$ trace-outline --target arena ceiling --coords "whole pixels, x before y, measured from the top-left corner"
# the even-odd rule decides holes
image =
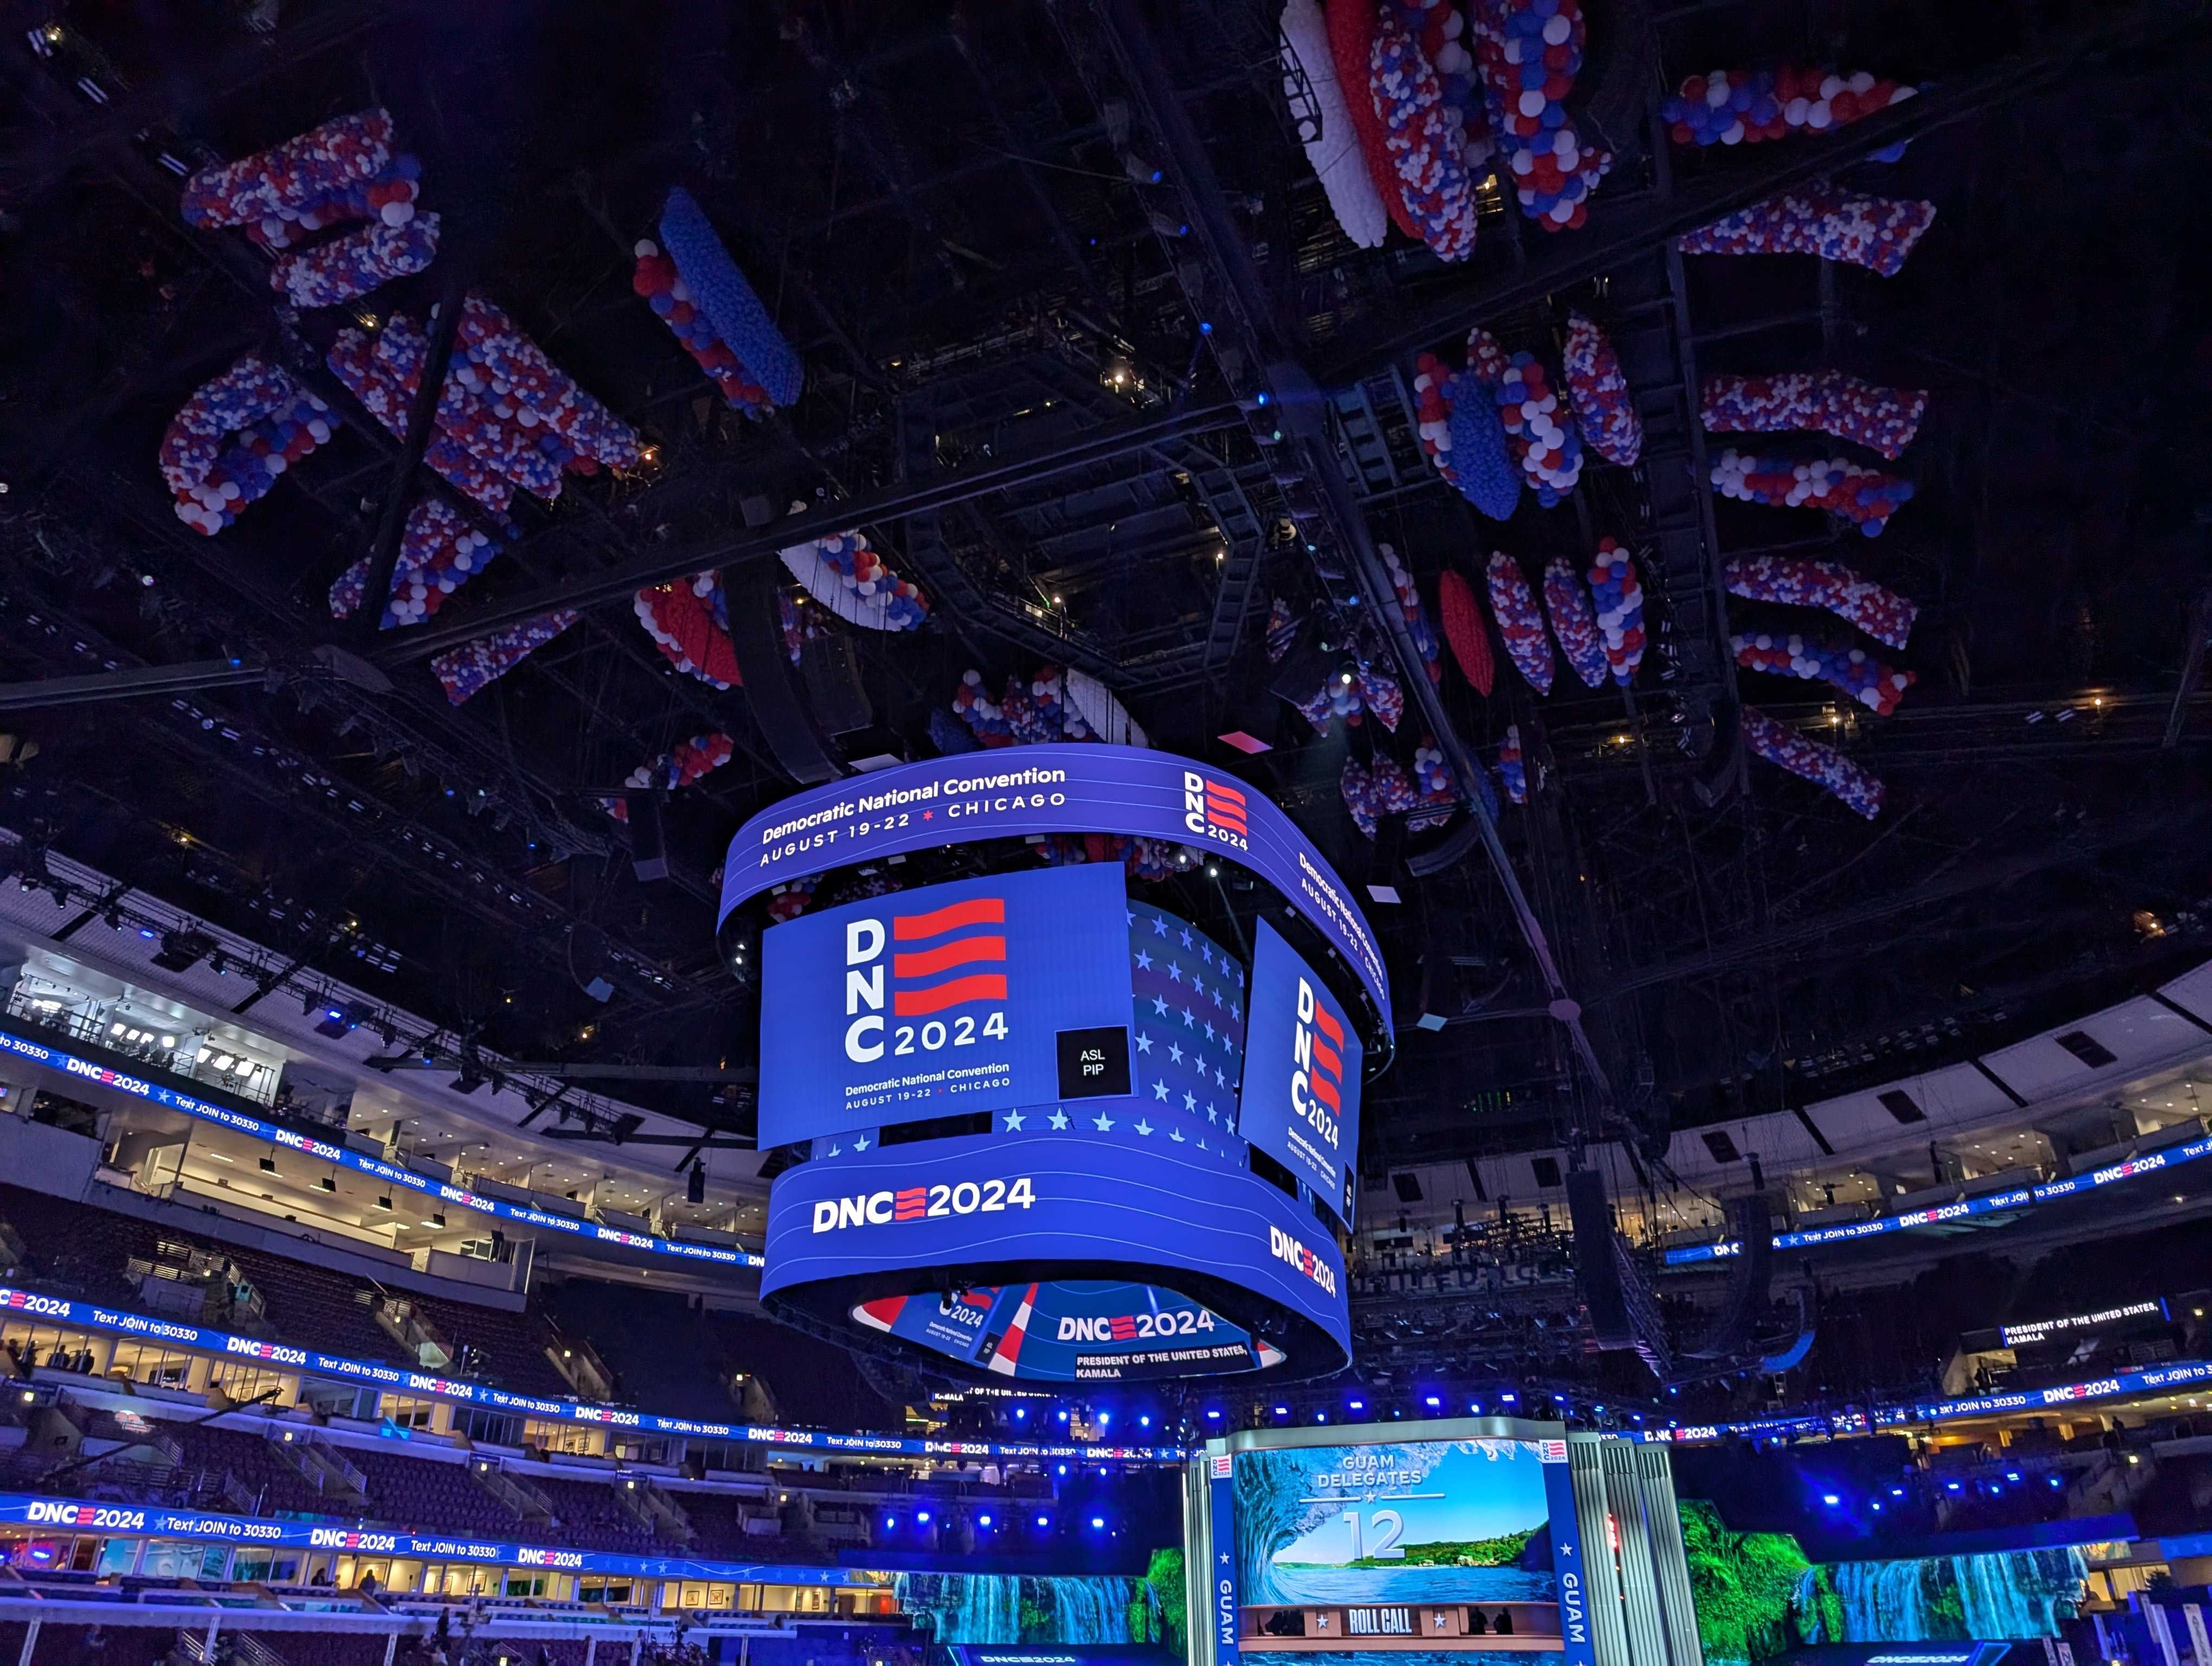
[[[1231,768],[1285,805],[1355,884],[1395,887],[1376,907],[1400,997],[1398,1061],[1370,1097],[1369,1167],[1770,1110],[2045,1023],[2202,958],[2212,927],[2204,841],[2209,329],[2190,242],[2206,216],[2203,25],[2191,6],[1593,0],[1586,123],[1618,152],[1583,228],[1551,235],[1487,200],[1473,259],[1448,266],[1408,240],[1354,247],[1307,169],[1261,0],[965,6],[533,4],[505,9],[207,0],[197,8],[27,7],[0,51],[11,96],[0,166],[0,674],[15,681],[238,660],[253,681],[60,705],[15,696],[0,786],[7,824],[515,1056],[715,1067],[749,1061],[753,1019],[712,945],[716,867],[734,827],[805,774],[757,698],[676,673],[633,616],[634,593],[700,571],[761,575],[803,506],[812,534],[856,523],[933,604],[920,631],[851,634],[836,760],[923,754],[969,669],[990,689],[1054,663],[1097,676],[1162,745]],[[179,521],[155,461],[166,423],[193,390],[246,352],[313,371],[340,328],[385,327],[474,290],[505,307],[556,362],[641,433],[641,461],[516,503],[501,558],[425,625],[384,633],[330,616],[331,582],[391,534],[388,506],[429,483],[418,448],[354,421],[217,538]],[[1486,523],[1427,466],[1412,426],[1413,361],[1478,324],[1551,360],[1571,308],[1658,331],[1686,414],[1697,374],[1831,367],[1933,395],[1905,460],[1917,495],[1877,542],[1795,512],[1683,496],[1704,441],[1681,421],[1635,470],[1594,466],[1569,504]],[[1273,689],[1271,606],[1356,636],[1389,544],[1424,589],[1504,548],[1532,568],[1611,534],[1643,553],[1662,651],[1630,691],[1471,687],[1402,663],[1407,721],[1319,733]],[[445,228],[438,261],[346,309],[285,309],[246,241],[179,219],[177,170],[252,152],[346,111],[388,106]],[[1881,719],[1732,664],[1725,629],[1760,621],[1714,581],[1725,556],[1774,549],[1848,559],[1920,605],[1904,706]],[[676,184],[696,196],[807,367],[804,395],[763,421],[732,412],[632,289],[633,250]],[[1872,180],[1938,204],[1936,224],[1895,277],[1800,259],[1685,260],[1668,240],[1785,186]],[[1668,144],[1656,107],[1685,75],[1773,60],[1863,64],[1921,95],[1823,137],[1700,151]],[[1364,838],[1338,792],[1345,762],[1435,742],[1464,781],[1513,726],[1538,783],[1530,805]],[[1829,727],[1888,792],[1875,821],[1730,747],[1735,702]],[[635,877],[630,830],[600,805],[639,766],[704,732],[732,738],[731,762],[667,800],[668,879]],[[448,702],[430,658],[560,604],[582,620],[472,700]],[[742,1132],[747,1107],[708,1084],[638,1084],[636,1101]],[[328,673],[313,653],[333,643],[381,669],[388,693]],[[1163,903],[1210,917],[1227,895],[1178,878]],[[367,975],[349,945],[364,935],[399,950],[396,971]]]

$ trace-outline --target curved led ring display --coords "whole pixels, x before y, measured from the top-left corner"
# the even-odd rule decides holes
[[[1343,1257],[1311,1211],[1243,1165],[1242,1144],[1115,1105],[1079,1118],[1073,1107],[1000,1117],[997,1133],[884,1148],[867,1140],[833,1145],[776,1177],[770,1192],[763,1298],[771,1312],[845,1342],[902,1354],[918,1345],[983,1380],[1076,1381],[1236,1373],[1279,1363],[1294,1377],[1327,1374],[1349,1360],[1349,1329]]]
[[[718,928],[740,903],[775,886],[840,866],[935,846],[1054,832],[1106,832],[1167,840],[1216,851],[1273,885],[1309,920],[1352,970],[1372,1004],[1370,1025],[1378,1039],[1388,1038],[1389,980],[1376,940],[1344,885],[1314,846],[1279,809],[1233,777],[1194,761],[1153,751],[1100,744],[1048,744],[928,761],[841,781],[781,800],[744,824],[732,841],[726,858]]]

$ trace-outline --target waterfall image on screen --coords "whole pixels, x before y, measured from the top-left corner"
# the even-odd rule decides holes
[[[1680,1511],[1697,1619],[1707,1666],[1753,1666],[1789,1657],[1802,1648],[1847,1644],[2018,1640],[2058,1636],[2062,1620],[2074,1617],[2086,1586],[2087,1564],[2081,1547],[2070,1546],[1908,1559],[1821,1563],[1808,1559],[1795,1537],[1784,1533],[1730,1530],[1710,1503],[1684,1500]]]
[[[1157,1643],[1161,1638],[1160,1603],[1146,1579],[1114,1576],[1048,1576],[985,1573],[899,1572],[893,1582],[899,1609],[909,1616],[916,1629],[945,1645],[1121,1645]]]
[[[1541,1442],[1484,1438],[1240,1452],[1235,1458],[1235,1533],[1239,1568],[1239,1651],[1337,1657],[1385,1652],[1395,1666],[1414,1666],[1414,1656],[1432,1654],[1462,1666],[1488,1655],[1519,1657],[1562,1651],[1559,1582],[1553,1566],[1551,1505]],[[1564,1443],[1555,1442],[1558,1466],[1564,1479]]]

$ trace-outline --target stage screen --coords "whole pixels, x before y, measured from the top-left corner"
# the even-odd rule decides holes
[[[1407,1655],[1449,1654],[1455,1662],[1534,1654],[1587,1663],[1591,1655],[1565,1441],[1482,1438],[1240,1451],[1232,1459],[1239,1653],[1324,1654],[1334,1660],[1368,1655],[1411,1666]]]
[[[1245,1035],[1246,1050],[1237,1130],[1249,1142],[1285,1165],[1349,1225],[1354,1203],[1363,1048],[1346,1010],[1270,923],[1258,921]]]
[[[1077,865],[933,886],[826,909],[771,927],[764,933],[758,1142],[768,1147],[926,1119],[1131,1092],[1129,917],[1120,865]]]

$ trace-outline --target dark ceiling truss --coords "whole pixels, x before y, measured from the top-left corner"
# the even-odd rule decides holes
[[[1813,182],[1887,147],[1966,121],[2110,64],[2154,54],[2202,33],[2202,19],[2185,0],[2136,0],[2136,3],[2097,9],[2091,22],[2038,38],[2033,45],[1825,135],[1765,148],[1670,192],[1647,196],[1618,213],[1596,214],[1582,234],[1550,241],[1546,251],[1498,268],[1479,258],[1450,293],[1392,311],[1387,322],[1339,335],[1314,368],[1316,378],[1331,386],[1370,372],[1376,363],[1463,336],[1468,328],[1611,271],[1622,262],[1781,192]]]
[[[1324,403],[1309,374],[1291,357],[1269,287],[1236,219],[1153,30],[1133,0],[1100,0],[1094,12],[1103,51],[1164,151],[1164,165],[1177,185],[1204,261],[1192,306],[1213,318],[1214,350],[1267,385],[1278,417],[1255,405],[1255,429],[1278,447],[1275,474],[1321,575],[1340,571],[1344,603],[1382,623],[1402,678],[1454,774],[1465,812],[1475,823],[1556,1016],[1580,1061],[1582,1085],[1600,1106],[1613,1097],[1607,1070],[1582,1023],[1545,926],[1531,908],[1490,812],[1473,787],[1480,768],[1420,665],[1351,483],[1339,465],[1328,438]]]
[[[1238,724],[1277,742],[1249,774],[1325,840],[1340,836],[1342,739],[1316,740],[1268,695],[1254,611],[1280,595],[1334,629],[1395,619],[1375,544],[1474,571],[1490,546],[1540,560],[1612,532],[1644,554],[1657,663],[1631,696],[1435,689],[1394,631],[1413,735],[1433,732],[1464,788],[1510,721],[1548,786],[1498,825],[1474,807],[1447,844],[1414,847],[1407,915],[1389,917],[1394,957],[1413,939],[1451,966],[1444,1031],[1411,1037],[1371,1101],[1389,1159],[1662,1124],[1779,1094],[1791,1036],[1880,1034],[1885,1008],[1938,1002],[1945,969],[2028,988],[2014,892],[2066,921],[2180,881],[2143,854],[2152,836],[2105,847],[2071,820],[2087,781],[2179,820],[2170,781],[2130,781],[2173,728],[2176,779],[2200,768],[2204,723],[2180,642],[2181,696],[2112,690],[2111,708],[2060,723],[2056,702],[1920,699],[1880,724],[1844,711],[1833,733],[1904,795],[1875,829],[1771,773],[1686,793],[1735,680],[1719,561],[1756,550],[1846,554],[1837,538],[1778,538],[1710,496],[1693,394],[1700,372],[1810,354],[1854,368],[1935,357],[1915,317],[1830,269],[1784,300],[1709,306],[1708,264],[1686,276],[1669,240],[1734,208],[2202,32],[2179,0],[2139,0],[2066,29],[2037,20],[1993,63],[1947,62],[1922,96],[1821,138],[1687,157],[1676,179],[1662,137],[1609,127],[1624,156],[1578,234],[1536,236],[1502,199],[1484,203],[1477,258],[1446,269],[1417,248],[1354,251],[1333,224],[1286,123],[1271,9],[1238,1],[1063,0],[922,22],[801,3],[789,40],[714,8],[610,18],[592,48],[606,78],[645,62],[653,112],[602,143],[540,146],[482,198],[439,166],[431,184],[451,240],[427,278],[378,305],[416,313],[466,275],[465,236],[485,238],[481,284],[656,446],[653,465],[517,505],[501,562],[429,623],[365,644],[398,686],[381,703],[320,690],[327,739],[261,695],[207,696],[208,708],[268,714],[319,773],[373,786],[394,760],[484,789],[514,820],[459,824],[459,844],[491,873],[557,886],[570,921],[661,959],[711,906],[697,877],[734,824],[786,788],[745,699],[673,674],[629,616],[635,591],[709,570],[745,582],[798,534],[776,517],[802,500],[808,532],[857,525],[933,598],[922,632],[855,648],[904,742],[963,663],[1021,674],[1048,660],[1100,676],[1168,745],[1194,751]],[[153,241],[175,292],[165,307],[88,293],[61,267],[34,290],[72,337],[46,374],[70,392],[34,442],[39,478],[100,495],[104,542],[146,553],[170,620],[149,642],[82,570],[52,593],[147,658],[295,657],[303,645],[373,634],[322,617],[327,581],[360,554],[389,555],[400,509],[425,490],[492,526],[347,398],[319,362],[329,320],[281,315],[243,241],[185,232],[156,154],[212,155],[160,123],[238,94],[264,63],[272,94],[328,115],[401,40],[356,6],[292,7],[275,37],[93,106],[52,77],[23,89],[38,128],[0,188],[53,210],[62,179],[106,179],[137,206],[88,191],[86,222]],[[1499,530],[1474,518],[1422,455],[1407,383],[1413,350],[1444,350],[1478,319],[1522,346],[1547,343],[1590,287],[1626,362],[1648,440],[1636,473],[1592,466],[1570,511]],[[125,430],[248,348],[276,356],[346,416],[346,428],[230,538],[198,540],[170,525],[137,438],[110,474],[72,453],[76,437]],[[675,180],[694,189],[811,366],[805,397],[763,423],[737,417],[629,292],[629,246]],[[690,838],[670,909],[620,882],[626,834],[587,801],[678,739],[713,728],[737,738],[738,758],[669,804]],[[562,605],[586,619],[458,710],[416,666],[429,656]],[[1952,641],[1963,558],[1905,520],[1877,554],[1930,607],[1916,647]],[[1938,381],[2011,404],[2046,397],[1948,343]],[[1613,124],[1682,69],[1641,40],[1627,79],[1601,71]],[[1991,467],[1988,451],[1948,441],[1917,477],[1961,496]],[[1936,951],[1899,956],[1889,893],[1919,895]],[[1397,847],[1331,848],[1353,882],[1388,873]],[[687,983],[684,1024],[723,1023],[739,1001]],[[532,841],[599,865],[596,879],[537,870]],[[400,792],[389,806],[453,843],[440,806]],[[2011,876],[1938,897],[1914,891],[1972,867]],[[518,1057],[561,1050],[578,1026],[560,1034],[501,1041]],[[1970,781],[2018,799],[1976,826]],[[1761,708],[1800,722],[1831,709],[1759,696]],[[2133,421],[2120,394],[2094,420]]]
[[[398,892],[428,891],[453,907],[492,925],[550,939],[582,924],[520,875],[502,872],[500,858],[468,850],[359,786],[322,774],[297,750],[243,713],[216,715],[184,696],[156,706],[155,721],[227,785],[288,819],[303,818],[317,825],[319,860],[333,872],[378,873]],[[9,594],[9,642],[17,653],[41,653],[46,665],[119,661],[125,656],[92,626],[46,603]],[[721,969],[709,959],[689,976],[721,981]],[[648,963],[640,964],[670,990],[680,984]],[[349,976],[352,969],[342,959],[323,970]]]

